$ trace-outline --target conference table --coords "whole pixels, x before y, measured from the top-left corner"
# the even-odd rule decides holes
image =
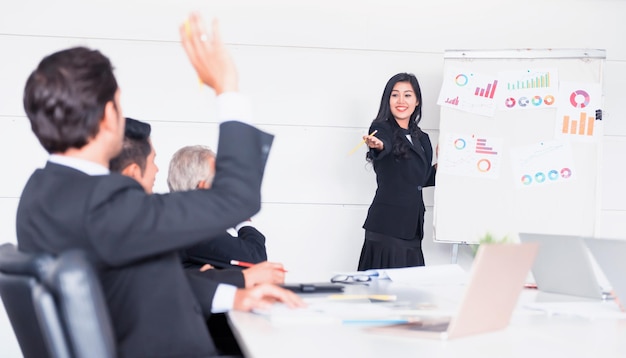
[[[326,319],[316,319],[312,311],[303,316],[299,310],[289,314],[288,308],[282,307],[259,313],[233,311],[228,313],[229,322],[246,358],[315,357],[529,357],[554,355],[560,357],[626,357],[626,313],[622,312],[613,299],[593,300],[547,293],[526,288],[521,293],[508,326],[501,330],[448,340],[410,337],[376,332],[371,327],[381,326],[377,323]],[[453,315],[462,297],[464,286],[458,282],[438,284],[411,285],[385,280],[375,280],[367,284],[347,285],[342,295],[353,297],[364,295],[391,295],[395,297],[394,301],[414,307],[437,306],[437,310]],[[339,296],[320,293],[316,294],[302,294],[303,298],[317,307],[323,302]],[[354,307],[367,307],[360,298]],[[364,300],[373,305],[379,304],[377,300]],[[335,303],[322,303],[324,308]],[[344,305],[351,300],[339,300]],[[495,287],[492,294],[499,294]]]

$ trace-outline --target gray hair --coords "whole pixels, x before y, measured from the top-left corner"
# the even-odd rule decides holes
[[[200,145],[184,147],[175,152],[170,162],[169,166],[167,182],[171,192],[192,190],[196,189],[200,181],[206,181],[211,183],[215,174],[209,164],[209,158],[215,157],[215,154],[209,147]]]

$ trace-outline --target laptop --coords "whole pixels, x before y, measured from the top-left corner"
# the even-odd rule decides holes
[[[534,242],[524,244],[484,244],[480,246],[473,263],[468,282],[459,307],[457,313],[451,317],[433,318],[386,326],[369,328],[369,332],[386,333],[418,337],[442,339],[450,339],[505,329],[509,323],[528,274],[538,250],[538,245]]]
[[[584,241],[596,260],[613,289],[615,295],[626,309],[626,240],[593,238],[585,238]]]
[[[539,250],[531,271],[539,291],[595,299],[603,299],[603,292],[595,273],[589,252],[582,237],[567,235],[559,235],[528,233],[519,233],[520,242],[535,242],[540,244]]]

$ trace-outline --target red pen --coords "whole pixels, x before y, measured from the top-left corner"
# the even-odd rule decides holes
[[[234,266],[249,267],[251,267],[255,265],[255,264],[247,262],[235,260],[230,260],[230,264]],[[284,272],[288,272],[284,269],[280,269]]]
[[[230,264],[236,266],[246,267],[250,267],[254,266],[254,264],[247,262],[240,261],[236,260],[230,260]]]

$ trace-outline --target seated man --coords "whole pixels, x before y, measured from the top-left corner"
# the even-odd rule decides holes
[[[242,261],[256,263],[267,260],[265,244],[265,237],[248,220],[239,224],[232,231],[237,232],[237,238],[225,231],[224,234],[193,246],[183,251],[181,256],[184,267],[199,267],[207,263],[219,268],[228,267],[231,259]],[[197,145],[183,147],[174,154],[170,162],[167,182],[171,192],[185,191],[199,189],[210,189],[215,173],[215,154],[208,147]]]
[[[153,194],[153,188],[158,168],[155,162],[156,153],[150,137],[152,127],[148,123],[130,118],[125,118],[125,129],[123,145],[120,154],[110,161],[110,170],[131,177],[141,184],[147,194]],[[230,284],[239,287],[252,287],[258,284],[267,283],[273,283],[277,284],[284,283],[284,274],[283,265],[276,263],[264,262],[245,269],[210,270],[200,265],[189,265],[186,269],[204,272],[204,276],[215,281]],[[210,333],[217,348],[222,354],[235,355],[243,355],[223,314],[212,314],[207,321]],[[199,245],[214,241],[208,239]],[[217,240],[221,242],[224,238],[217,236]],[[186,250],[181,250],[182,254]]]
[[[218,164],[212,190],[200,190],[181,193],[150,195],[133,179],[109,171],[109,161],[118,155],[122,148],[125,123],[121,103],[121,94],[110,60],[99,51],[83,47],[76,47],[56,52],[43,58],[28,78],[24,91],[23,104],[34,134],[50,156],[44,168],[35,170],[24,187],[17,209],[16,230],[19,250],[26,252],[58,254],[70,249],[81,249],[87,254],[95,269],[103,289],[116,337],[119,357],[210,357],[218,354],[205,320],[213,314],[233,309],[247,311],[281,301],[292,307],[304,306],[303,300],[291,292],[269,283],[243,289],[209,280],[201,271],[183,270],[178,251],[201,242],[254,215],[260,208],[260,192],[263,174],[273,136],[246,123],[246,101],[238,92],[238,78],[235,65],[220,37],[216,23],[208,36],[198,15],[192,15],[187,23],[179,28],[182,45],[200,80],[216,91],[220,122]]]
[[[245,221],[239,232],[252,243],[250,249],[244,245],[237,245],[230,242],[242,242],[226,232],[222,235],[218,235],[192,247],[199,247],[201,251],[191,253],[202,257],[206,253],[210,253],[209,249],[215,249],[218,255],[222,252],[234,252],[231,257],[236,258],[242,261],[261,263],[243,270],[228,265],[231,270],[216,270],[206,271],[206,267],[202,261],[188,259],[186,252],[192,249],[182,249],[181,254],[184,268],[199,270],[206,272],[205,276],[214,280],[234,285],[238,287],[252,287],[258,284],[265,283],[284,284],[285,272],[282,264],[265,262],[266,258],[264,243],[265,237],[251,226],[245,226]],[[151,140],[151,124],[131,118],[125,118],[125,131],[123,145],[120,154],[111,160],[109,165],[112,172],[117,172],[130,177],[139,182],[148,194],[152,194],[156,175],[159,170],[155,162],[156,153]],[[210,168],[207,161],[205,167],[210,170],[212,180],[214,173],[214,167]],[[211,162],[215,163],[215,156],[209,149]],[[210,183],[206,184],[203,180],[201,187],[210,187]],[[188,172],[188,169],[176,173]],[[205,148],[200,152],[206,154]],[[220,248],[220,244],[226,247]]]

